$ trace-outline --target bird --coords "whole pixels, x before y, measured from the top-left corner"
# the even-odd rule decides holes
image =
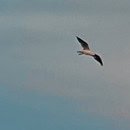
[[[103,62],[100,56],[92,51],[90,49],[88,43],[77,36],[76,37],[78,41],[81,45],[83,48],[84,49],[76,52],[80,55],[85,55],[92,56],[95,60],[99,62],[101,66],[103,66]]]

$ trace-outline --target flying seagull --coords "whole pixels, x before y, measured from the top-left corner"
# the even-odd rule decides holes
[[[89,46],[88,45],[85,41],[80,38],[76,36],[77,39],[83,48],[83,50],[79,51],[76,52],[80,55],[84,55],[82,54],[91,56],[101,64],[102,67],[103,65],[103,64],[102,60],[99,55],[98,55],[90,50]]]

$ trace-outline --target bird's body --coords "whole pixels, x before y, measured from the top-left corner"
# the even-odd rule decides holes
[[[84,49],[76,52],[80,55],[84,55],[82,54],[86,55],[91,56],[101,64],[102,67],[103,65],[103,63],[99,55],[98,55],[89,49],[89,47],[87,43],[80,38],[78,36],[77,39],[81,44],[81,45],[83,48]]]
[[[95,54],[95,53],[89,50],[82,50],[80,51],[76,51],[80,54],[78,55],[82,54],[90,56],[94,56]]]

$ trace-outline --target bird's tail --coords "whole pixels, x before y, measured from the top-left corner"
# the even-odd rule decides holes
[[[78,55],[83,55],[83,52],[81,51],[77,51]]]

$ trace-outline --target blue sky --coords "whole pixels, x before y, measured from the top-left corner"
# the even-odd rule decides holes
[[[129,15],[130,9],[130,1],[126,0],[75,0],[39,0],[35,1],[23,0],[0,0],[0,58],[1,62],[0,73],[0,129],[5,130],[11,129],[16,130],[33,130],[37,129],[52,130],[82,130],[86,129],[95,130],[130,130],[130,101],[129,103],[130,96],[129,91],[130,93],[130,61],[129,57],[130,53],[130,36],[129,38],[130,30],[130,19]],[[80,44],[76,40],[75,36],[81,37],[89,42],[89,46],[101,56],[104,62],[104,66],[102,67],[90,57],[80,56],[77,55],[76,51],[81,49]]]

